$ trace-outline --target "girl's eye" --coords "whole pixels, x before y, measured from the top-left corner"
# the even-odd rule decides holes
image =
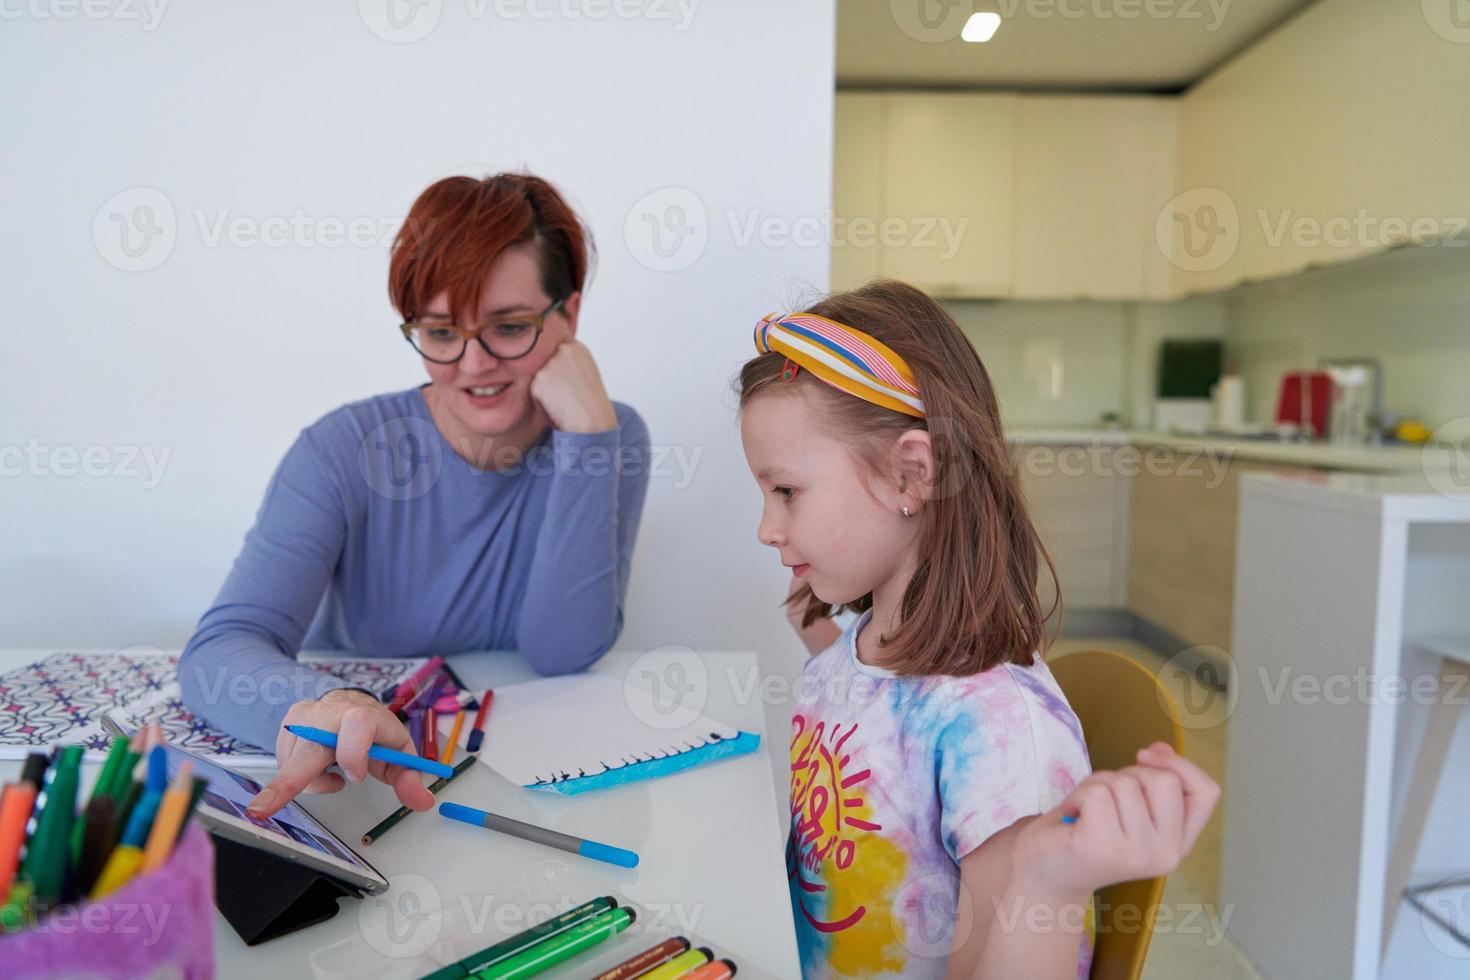
[[[772,492],[782,497],[785,501],[790,501],[795,492],[794,488],[783,486],[774,487]]]

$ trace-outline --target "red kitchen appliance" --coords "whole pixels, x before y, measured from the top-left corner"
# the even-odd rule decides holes
[[[1332,385],[1330,377],[1326,372],[1318,371],[1288,372],[1282,376],[1275,419],[1276,423],[1291,423],[1308,430],[1314,438],[1326,437],[1331,408]]]

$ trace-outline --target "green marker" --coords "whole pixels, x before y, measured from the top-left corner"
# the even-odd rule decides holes
[[[631,925],[636,916],[632,908],[622,907],[599,915],[593,919],[575,926],[501,962],[474,974],[476,980],[515,980],[536,975],[566,960],[611,938]]]
[[[113,798],[115,802],[121,805],[132,783],[133,774],[143,755],[128,747],[125,752],[123,760],[114,774],[106,790],[107,794]]]
[[[24,873],[34,885],[36,899],[48,907],[60,899],[66,871],[70,863],[70,838],[75,817],[79,775],[78,769],[83,752],[82,746],[67,746],[61,750],[61,757],[46,791],[46,803],[38,819],[23,865]]]
[[[615,909],[617,905],[615,898],[606,896],[594,899],[455,962],[447,965],[427,976],[422,980],[461,980],[498,963],[580,923]],[[476,756],[470,756],[468,760],[476,760]]]
[[[109,789],[118,769],[120,769],[128,750],[128,741],[123,738],[115,738],[110,748],[102,769],[94,784],[89,801],[100,796],[110,796]],[[70,845],[72,862],[76,863],[79,859],[83,843],[84,821],[76,821],[71,834]]]

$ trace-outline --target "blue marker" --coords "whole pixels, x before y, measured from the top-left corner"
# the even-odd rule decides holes
[[[470,807],[444,801],[439,807],[440,816],[482,827],[622,867],[631,868],[638,866],[639,858],[636,853],[617,847],[587,840]]]
[[[453,773],[452,767],[435,760],[392,749],[382,745],[372,744],[367,754],[372,759],[431,774],[443,778],[450,778]],[[300,738],[333,749],[337,748],[337,734],[332,732],[309,726],[297,725],[286,725],[284,729]]]
[[[156,745],[150,750],[147,760],[147,771],[143,792],[130,814],[118,840],[120,844],[139,848],[143,848],[167,787],[167,756],[163,745]]]
[[[167,790],[168,784],[167,755],[162,745],[156,745],[148,754],[145,788],[148,793],[160,796]]]

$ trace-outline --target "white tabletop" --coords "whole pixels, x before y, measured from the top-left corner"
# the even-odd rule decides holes
[[[481,764],[464,773],[441,797],[636,851],[641,859],[638,869],[618,868],[447,820],[434,812],[413,815],[371,847],[357,846],[358,837],[398,806],[389,788],[370,780],[334,795],[302,797],[309,811],[386,875],[392,887],[381,896],[344,901],[334,919],[255,947],[247,947],[221,917],[217,919],[216,952],[220,976],[312,977],[314,953],[319,967],[328,949],[358,942],[381,971],[361,975],[404,976],[402,951],[417,950],[435,929],[451,930],[485,915],[500,915],[526,876],[552,862],[569,866],[576,894],[536,896],[562,909],[606,890],[643,906],[649,915],[709,942],[717,951],[779,978],[800,976],[769,753],[764,743],[758,751],[665,778],[567,797],[519,788]],[[754,653],[701,654],[705,714],[767,738],[760,699],[739,698],[731,682],[758,669]],[[536,676],[515,653],[463,654],[450,659],[451,667],[472,687],[494,687]],[[637,652],[613,652],[593,669],[622,678],[639,660]],[[50,651],[0,649],[0,672],[25,665]],[[20,763],[0,762],[0,778],[12,779]],[[88,764],[83,777],[89,785],[100,766]],[[391,931],[391,942],[382,942],[383,925]]]

